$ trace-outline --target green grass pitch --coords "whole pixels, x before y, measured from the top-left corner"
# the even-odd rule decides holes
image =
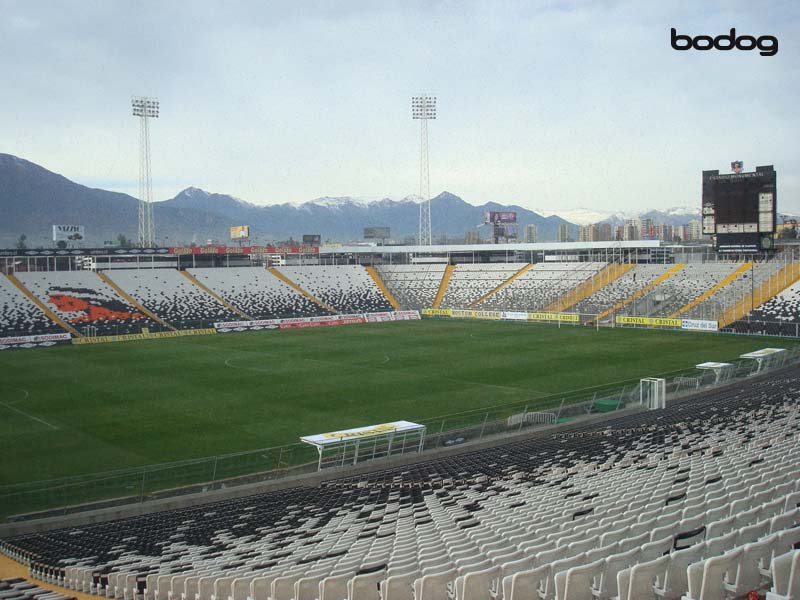
[[[269,331],[8,352],[0,353],[0,485],[257,449],[296,442],[299,436],[401,419],[422,421],[457,412],[546,397],[555,394],[683,370],[701,361],[733,359],[743,353],[768,346],[788,347],[791,341],[695,333],[624,329],[610,329],[501,322],[428,320],[299,330]]]

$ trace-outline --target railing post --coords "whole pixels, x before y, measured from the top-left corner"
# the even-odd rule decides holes
[[[527,415],[527,410],[528,408],[527,403],[524,408],[523,414],[523,418],[521,419],[520,424],[518,431],[521,431],[522,428],[525,420],[525,415]]]
[[[145,465],[142,470],[142,475],[140,493],[140,503],[142,503],[144,498],[144,494],[146,475],[146,470],[147,466]]]

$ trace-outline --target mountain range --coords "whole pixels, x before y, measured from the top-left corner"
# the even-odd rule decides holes
[[[288,203],[269,206],[259,206],[226,194],[212,193],[191,186],[170,199],[154,203],[153,208],[158,245],[204,244],[209,239],[223,244],[228,240],[230,225],[250,225],[251,240],[261,243],[301,238],[302,234],[320,234],[323,241],[349,241],[361,239],[364,227],[379,226],[390,227],[392,240],[411,242],[417,232],[419,217],[419,199],[412,196],[397,200],[387,198],[369,202],[349,197],[325,197],[294,205]],[[12,247],[23,234],[29,247],[52,245],[51,234],[53,224],[84,225],[86,229],[85,246],[97,246],[120,235],[135,240],[138,229],[138,200],[126,194],[83,186],[31,162],[8,154],[0,154],[0,247]],[[577,235],[577,225],[556,214],[543,215],[516,205],[491,202],[478,206],[472,205],[445,190],[430,201],[434,240],[463,240],[465,232],[481,225],[486,211],[516,211],[521,236],[526,224],[537,224],[539,241],[555,240],[558,224],[569,223],[574,239]],[[481,237],[490,237],[489,227],[480,227]],[[654,211],[654,221],[668,222],[658,216],[667,214]],[[697,215],[675,217],[686,222]],[[610,223],[620,215],[605,215]]]

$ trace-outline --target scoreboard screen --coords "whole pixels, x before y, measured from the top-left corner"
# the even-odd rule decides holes
[[[743,185],[723,185],[716,185],[715,219],[717,224],[758,223],[758,191],[749,186]]]
[[[757,167],[755,172],[744,172],[720,175],[718,171],[704,171],[702,177],[702,213],[704,234],[715,236],[717,251],[725,253],[753,253],[772,248],[773,239],[776,228],[776,173],[772,165]]]

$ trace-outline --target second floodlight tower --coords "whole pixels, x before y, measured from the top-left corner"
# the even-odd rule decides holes
[[[159,114],[159,103],[158,98],[136,96],[132,97],[132,115],[139,118],[139,200],[139,246],[143,248],[150,248],[155,247],[155,231],[152,208],[152,185],[149,128],[148,122],[150,118],[157,118]]]
[[[419,245],[432,245],[432,233],[430,207],[428,148],[427,121],[436,118],[436,97],[424,94],[412,97],[412,119],[420,121],[421,133],[420,180],[420,210],[419,233],[418,241]]]

